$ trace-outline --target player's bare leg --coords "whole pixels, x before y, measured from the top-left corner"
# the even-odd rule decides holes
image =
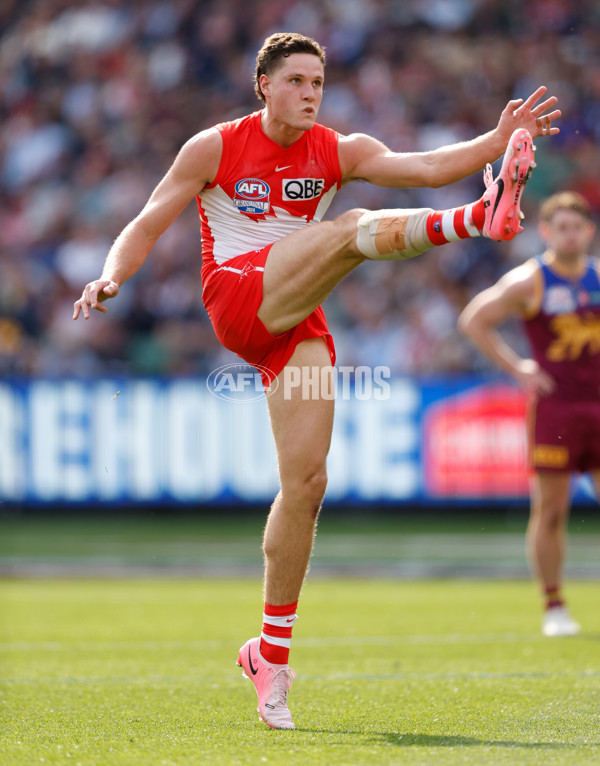
[[[527,535],[529,551],[536,574],[545,588],[556,585],[561,581],[565,550],[566,526],[569,513],[569,496],[570,476],[568,472],[537,472],[533,478],[531,512]]]
[[[285,370],[283,371],[277,391],[268,398],[269,412],[277,450],[281,487],[269,514],[264,535],[265,577],[265,600],[272,604],[286,604],[297,600],[303,583],[312,549],[315,528],[326,486],[326,460],[329,449],[333,424],[334,399],[320,397],[317,391],[298,385],[285,387]],[[313,380],[331,381],[332,370],[329,353],[323,339],[317,338],[304,341],[298,345],[287,367],[316,371],[325,370],[323,375],[314,373]],[[332,385],[327,382],[328,391],[321,392],[328,396]]]
[[[316,524],[326,486],[326,459],[331,438],[334,406],[330,357],[324,341],[319,338],[300,342],[279,379],[279,387],[268,399],[271,423],[277,449],[281,487],[268,516],[263,543],[265,563],[264,597],[265,603],[261,636],[248,640],[240,650],[237,661],[257,689],[259,717],[272,728],[293,729],[294,725],[287,704],[287,695],[295,676],[288,664],[292,628],[296,618],[295,609],[311,555]],[[310,370],[311,386],[291,385],[290,370]],[[325,391],[318,390],[322,381]]]
[[[263,300],[257,315],[272,334],[279,334],[298,324],[317,308],[341,279],[366,259],[356,248],[357,222],[364,210],[350,210],[334,220],[322,222],[293,233],[273,244],[266,261],[263,278]]]
[[[483,236],[498,240],[511,240],[519,231],[521,193],[533,166],[533,148],[528,131],[518,130],[511,137],[498,178],[492,181],[490,168],[486,170],[486,191],[478,201],[451,210],[437,211],[430,209],[351,210],[332,221],[321,222],[286,236],[272,246],[265,265],[263,283],[263,300],[257,315],[269,331],[278,334],[298,324],[320,305],[339,281],[365,260],[402,260],[414,257],[433,247],[460,239]]]
[[[536,473],[532,480],[532,492],[531,513],[527,533],[528,548],[532,567],[541,585],[546,602],[546,608],[543,625],[543,633],[550,636],[569,635],[578,632],[579,626],[570,617],[565,607],[561,592],[565,554],[569,505],[570,472],[541,472]]]
[[[278,334],[296,325],[321,305],[331,291],[349,272],[368,259],[382,260],[411,258],[434,246],[426,232],[426,218],[435,212],[429,209],[374,211],[352,209],[333,221],[322,222],[284,237],[273,245],[266,262],[263,279],[263,300],[257,315],[270,332]],[[370,235],[370,231],[382,227],[383,233]]]

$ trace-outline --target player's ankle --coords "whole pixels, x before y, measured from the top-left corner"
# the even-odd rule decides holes
[[[291,643],[292,629],[297,617],[295,612],[298,601],[283,605],[272,605],[265,602],[263,617],[263,623],[259,647],[260,654],[265,661],[274,665],[287,665]]]
[[[475,202],[453,209],[438,211],[432,211],[427,220],[427,235],[432,245],[440,246],[453,241],[481,236],[485,219],[483,198]]]
[[[555,585],[544,587],[545,608],[548,609],[563,607],[565,603],[561,590],[561,586]]]

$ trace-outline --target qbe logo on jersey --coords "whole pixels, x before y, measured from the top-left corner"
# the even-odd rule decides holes
[[[297,201],[310,200],[320,196],[324,188],[324,179],[306,178],[301,178],[297,179],[283,179],[282,183],[283,185],[282,197],[284,201]]]
[[[235,186],[235,195],[233,200],[234,206],[244,213],[259,215],[268,213],[270,208],[270,188],[268,184],[261,179],[253,178],[246,178],[237,182]]]

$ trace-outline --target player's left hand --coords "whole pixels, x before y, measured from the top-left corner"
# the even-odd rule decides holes
[[[507,142],[515,129],[523,128],[527,129],[533,138],[551,136],[559,133],[561,129],[551,124],[562,115],[560,109],[553,109],[559,100],[553,95],[540,103],[536,103],[548,92],[546,86],[541,86],[525,100],[521,99],[511,100],[502,112],[498,125],[498,132],[505,136]]]

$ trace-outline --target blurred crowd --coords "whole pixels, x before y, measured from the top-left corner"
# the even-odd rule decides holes
[[[201,301],[199,222],[193,203],[158,242],[140,272],[122,287],[118,300],[108,303],[109,314],[72,322],[72,305],[86,283],[99,276],[110,243],[142,206],[184,142],[199,130],[260,108],[251,85],[256,51],[273,31],[297,31],[314,37],[327,47],[325,95],[318,121],[345,133],[366,131],[397,151],[423,150],[471,138],[494,127],[508,99],[527,96],[541,83],[559,98],[563,114],[560,136],[538,140],[537,167],[525,193],[526,231],[507,245],[480,239],[446,245],[407,263],[366,263],[344,280],[324,304],[337,347],[339,364],[386,364],[397,374],[425,375],[470,372],[486,365],[456,330],[456,317],[470,297],[517,263],[543,249],[535,227],[540,199],[562,188],[578,189],[600,214],[600,4],[589,0],[292,0],[5,0],[0,5],[0,369],[4,375],[45,376],[123,374],[183,375],[205,373],[233,357],[217,343]],[[479,198],[484,186],[479,175],[439,190],[389,190],[358,183],[345,186],[335,199],[328,218],[350,207],[453,207]],[[513,343],[522,344],[517,327],[506,327]]]

